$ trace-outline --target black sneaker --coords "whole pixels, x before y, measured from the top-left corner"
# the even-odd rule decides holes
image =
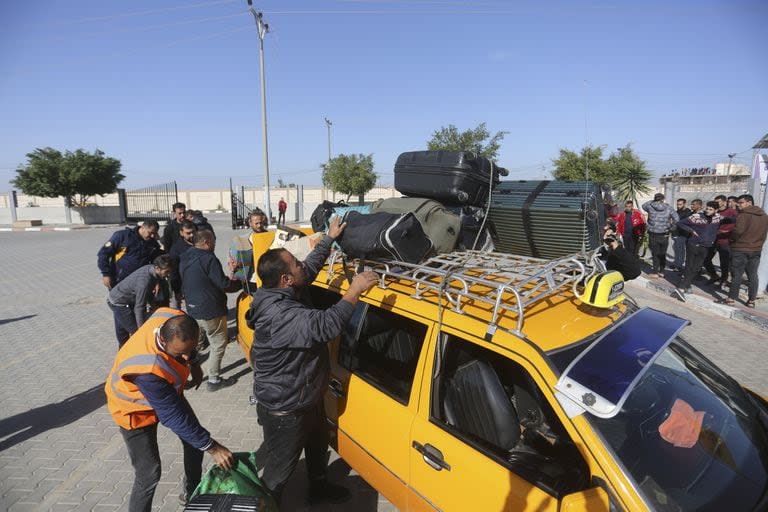
[[[216,381],[207,380],[207,390],[212,392],[224,388],[232,386],[236,383],[236,379],[230,377],[226,378],[221,378]]]
[[[351,497],[350,491],[345,487],[327,482],[323,482],[319,484],[310,484],[309,495],[309,503],[312,504],[323,502],[334,504],[339,504],[348,501]]]
[[[676,288],[672,291],[677,297],[680,300],[684,302],[686,301],[685,291],[681,288]]]

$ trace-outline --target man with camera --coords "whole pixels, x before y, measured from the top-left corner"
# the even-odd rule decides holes
[[[637,278],[641,273],[640,260],[624,248],[618,240],[616,234],[613,230],[609,229],[605,231],[603,241],[604,244],[599,251],[599,257],[605,262],[606,270],[614,270],[620,272],[624,280],[627,281]]]

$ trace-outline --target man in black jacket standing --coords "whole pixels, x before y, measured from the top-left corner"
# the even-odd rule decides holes
[[[325,501],[338,504],[349,499],[349,490],[326,481],[328,433],[323,405],[323,396],[329,381],[330,367],[327,343],[340,335],[353,313],[360,296],[378,281],[374,272],[363,272],[353,279],[347,291],[336,304],[325,310],[313,309],[301,300],[301,291],[314,280],[329,254],[333,240],[341,234],[345,226],[337,216],[331,223],[328,232],[302,264],[286,249],[272,249],[263,254],[258,261],[257,271],[263,285],[256,292],[246,319],[249,326],[255,330],[250,359],[254,362],[254,395],[258,401],[257,414],[264,431],[265,467],[262,479],[279,503],[284,485],[294,470],[303,449],[305,455],[310,485],[310,502]]]
[[[227,329],[227,300],[226,293],[240,290],[240,282],[229,278],[224,272],[221,264],[214,254],[216,239],[214,234],[208,230],[200,230],[195,234],[193,247],[186,250],[180,257],[179,271],[182,284],[182,291],[187,304],[187,313],[196,320],[201,329],[206,334],[211,347],[207,365],[208,378],[207,387],[210,392],[235,383],[233,379],[221,379],[219,374],[222,360],[228,340]]]

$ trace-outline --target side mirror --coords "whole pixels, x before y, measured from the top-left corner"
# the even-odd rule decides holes
[[[577,492],[564,496],[561,501],[560,512],[610,512],[610,500],[606,491],[599,487],[594,487],[586,490]]]

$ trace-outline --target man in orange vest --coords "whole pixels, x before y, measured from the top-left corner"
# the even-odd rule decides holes
[[[229,470],[235,462],[231,451],[213,439],[201,425],[183,394],[184,387],[201,385],[203,374],[198,362],[196,348],[199,337],[199,328],[196,321],[181,311],[168,308],[159,308],[119,350],[105,386],[108,409],[119,427],[126,444],[135,474],[129,505],[129,512],[150,511],[154,493],[161,475],[161,466],[157,437],[158,421],[172,430],[182,441],[184,454],[185,490],[180,499],[185,503],[201,480],[203,453],[208,452],[219,466]]]

